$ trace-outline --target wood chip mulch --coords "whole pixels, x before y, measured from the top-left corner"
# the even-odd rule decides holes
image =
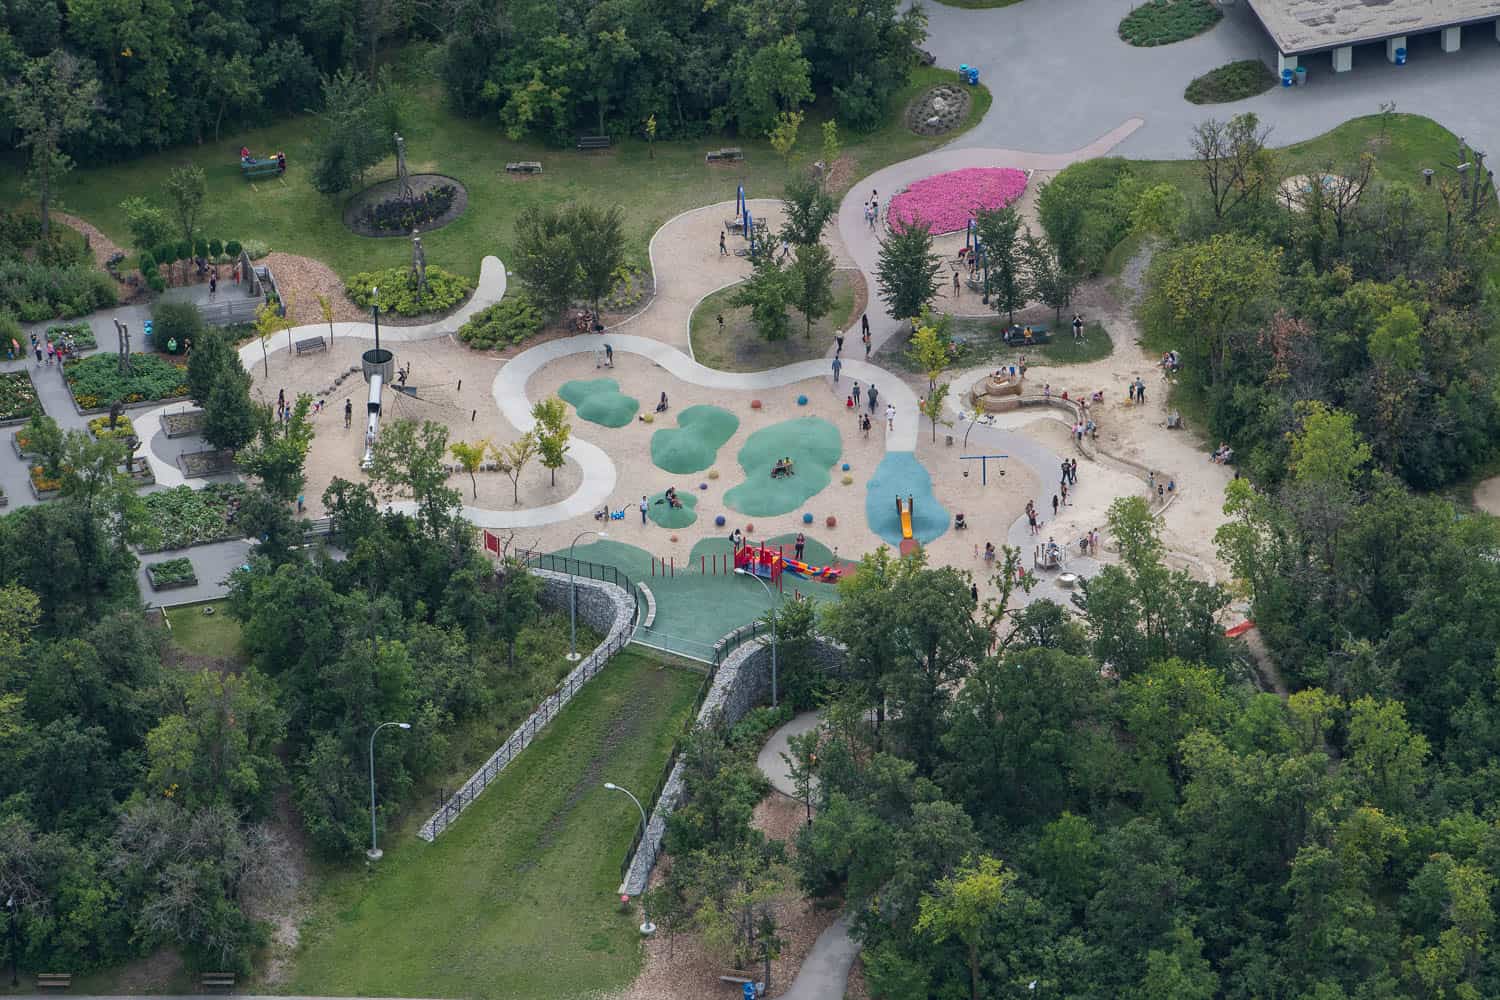
[[[343,291],[344,283],[332,268],[314,259],[281,252],[273,252],[257,263],[266,265],[271,269],[284,301],[289,303],[290,316],[299,324],[324,322],[317,296],[324,295],[334,307],[334,321],[367,321],[370,314],[347,299]]]

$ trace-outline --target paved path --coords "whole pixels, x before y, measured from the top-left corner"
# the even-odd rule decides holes
[[[850,935],[848,916],[844,915],[822,932],[805,958],[789,989],[781,996],[781,1000],[840,1000],[845,994],[849,973],[859,953],[859,947]]]
[[[191,548],[140,555],[141,564],[137,572],[138,587],[147,607],[171,607],[221,598],[228,594],[227,578],[236,569],[248,562],[254,544],[249,539],[236,539]],[[147,564],[165,561],[174,558],[189,558],[199,582],[195,586],[158,592],[152,589],[146,575],[145,568]]]
[[[1051,152],[1075,148],[1131,118],[1144,118],[1145,126],[1120,144],[1119,154],[1141,158],[1181,158],[1189,155],[1189,130],[1203,120],[1252,110],[1274,128],[1273,141],[1282,145],[1314,137],[1353,117],[1377,113],[1380,103],[1395,100],[1400,111],[1430,116],[1487,151],[1500,155],[1500,118],[1480,95],[1500,89],[1500,55],[1491,22],[1464,29],[1461,52],[1442,54],[1436,33],[1409,38],[1409,64],[1399,68],[1385,61],[1382,44],[1355,47],[1353,71],[1333,75],[1329,53],[1306,58],[1310,83],[1302,88],[1276,89],[1244,101],[1206,107],[1192,105],[1182,97],[1186,83],[1210,69],[1235,60],[1258,58],[1275,68],[1277,52],[1246,3],[1227,4],[1223,21],[1204,35],[1163,48],[1137,48],[1123,43],[1117,36],[1118,22],[1138,0],[1082,0],[1067,4],[1030,1],[999,9],[969,10],[927,3],[928,47],[941,66],[976,65],[996,100],[985,120],[953,143],[962,148],[1012,147]]]
[[[757,765],[778,792],[797,799],[798,793],[782,754],[789,753],[789,737],[799,736],[815,728],[821,720],[821,713],[810,711],[799,714],[773,732],[758,754]]]

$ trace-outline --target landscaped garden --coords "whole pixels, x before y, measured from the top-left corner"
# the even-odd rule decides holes
[[[85,411],[107,406],[117,401],[125,404],[185,397],[189,392],[185,367],[157,354],[131,354],[129,375],[119,372],[118,355],[110,353],[93,355],[80,359],[66,361],[63,373],[78,407]]]
[[[691,710],[702,675],[663,666],[643,653],[625,650],[589,684],[461,817],[431,845],[406,835],[388,837],[378,870],[363,866],[325,882],[307,927],[288,988],[311,995],[397,995],[562,1000],[618,989],[632,980],[641,963],[637,914],[612,904],[622,861],[639,824],[637,809],[625,796],[604,789],[606,780],[648,797]]]
[[[804,322],[796,310],[788,309],[791,324],[790,335],[781,340],[769,341],[759,335],[753,322],[751,306],[734,307],[730,303],[739,285],[719,290],[704,298],[694,310],[690,323],[690,335],[694,359],[708,367],[728,371],[758,371],[823,356],[829,347],[831,336],[856,322],[867,303],[864,280],[856,270],[836,270],[832,279],[833,301],[828,314],[813,324],[810,338],[806,335]],[[725,319],[722,332],[717,321],[720,314]],[[857,347],[857,333],[849,343]]]
[[[146,570],[152,586],[156,590],[169,590],[196,584],[197,580],[191,561],[186,556],[147,565]]]
[[[1086,322],[1083,342],[1074,342],[1066,314],[1061,324],[1049,324],[1050,341],[1023,348],[1006,344],[1003,338],[1006,323],[1003,317],[980,317],[954,316],[949,319],[948,331],[951,346],[949,371],[1004,361],[1011,362],[1024,353],[1029,365],[1062,365],[1086,363],[1107,357],[1112,352],[1112,341],[1106,329],[1097,322]],[[910,338],[898,338],[888,341],[876,357],[877,363],[913,373],[921,372],[921,366],[909,350]]]
[[[1147,47],[1165,45],[1193,37],[1213,27],[1222,18],[1222,12],[1209,0],[1149,0],[1132,10],[1121,22],[1118,29],[1120,37],[1131,45]]]
[[[66,341],[74,350],[81,351],[97,348],[97,341],[89,323],[84,321],[48,325],[46,329],[46,338],[51,341]]]
[[[456,331],[459,339],[478,350],[499,350],[518,345],[540,332],[544,324],[542,314],[526,291],[520,289],[508,290],[502,301],[478,311]]]
[[[0,421],[27,420],[43,412],[29,374],[25,370],[0,373]]]
[[[999,209],[1011,204],[1023,195],[1029,178],[1023,171],[1012,168],[967,168],[930,176],[913,184],[892,198],[889,208],[891,226],[904,226],[914,223],[924,225],[935,235],[964,229],[975,212]]]
[[[185,485],[149,494],[143,498],[147,518],[160,534],[157,543],[150,551],[163,551],[180,549],[242,537],[243,533],[236,523],[239,505],[245,494],[245,487],[236,483],[214,483],[197,490]]]
[[[474,290],[474,281],[433,266],[426,267],[426,287],[418,290],[409,267],[390,268],[381,271],[356,273],[345,281],[345,295],[362,309],[369,310],[377,302],[374,290],[378,288],[378,303],[382,313],[393,313],[400,316],[413,316],[431,313],[445,313],[462,304]]]
[[[1276,86],[1277,80],[1273,72],[1259,58],[1233,62],[1214,69],[1190,82],[1184,93],[1185,99],[1196,104],[1224,103],[1248,98],[1264,92]]]
[[[106,414],[88,420],[88,427],[90,431],[96,438],[103,439],[115,438],[124,440],[134,435],[133,425],[128,416],[122,414],[115,419],[114,426],[110,427],[110,417]]]

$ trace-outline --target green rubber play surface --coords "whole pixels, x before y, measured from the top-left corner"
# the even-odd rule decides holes
[[[660,429],[653,434],[651,441],[651,453],[653,464],[668,472],[682,474],[708,469],[714,462],[718,449],[733,436],[739,426],[739,418],[729,411],[713,405],[696,405],[683,410],[677,417],[678,427]]]
[[[651,627],[636,630],[639,641],[697,659],[712,660],[713,644],[727,632],[761,617],[771,606],[764,589],[757,581],[729,572],[731,548],[725,528],[720,536],[703,538],[693,546],[689,559],[670,564],[664,576],[659,565],[653,577],[651,570],[651,554],[646,549],[611,538],[576,546],[576,559],[615,566],[635,581],[646,583],[657,602],[657,615]],[[836,600],[837,587],[787,575],[781,600],[797,592],[821,600]],[[632,523],[615,522],[609,530],[612,536],[629,537],[639,532],[644,545],[658,529],[641,527],[635,516]],[[823,563],[827,549],[809,537],[806,552],[809,562]],[[791,553],[790,535],[786,552]],[[565,548],[556,554],[567,555]]]
[[[610,377],[588,380],[573,380],[565,383],[558,389],[558,395],[565,401],[573,406],[581,419],[615,429],[631,422],[639,409],[639,401],[621,393],[618,382]]]
[[[684,489],[678,488],[678,499],[682,506],[673,509],[666,501],[664,491],[649,497],[647,515],[650,520],[659,526],[670,529],[678,529],[685,528],[693,524],[697,518],[695,510],[698,501],[698,497]]]
[[[782,422],[760,430],[751,435],[736,456],[745,473],[745,481],[725,493],[725,503],[733,509],[749,516],[771,516],[792,512],[829,485],[832,467],[843,453],[839,430],[822,418],[805,417]],[[794,475],[772,479],[771,472],[777,460],[788,455],[793,461]]]

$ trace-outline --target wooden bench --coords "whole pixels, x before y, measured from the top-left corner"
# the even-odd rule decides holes
[[[1013,326],[1004,332],[1004,341],[1008,346],[1026,345],[1025,326]],[[1048,329],[1045,325],[1032,325],[1030,328],[1032,333],[1031,344],[1044,344],[1050,342],[1050,335]]]
[[[236,974],[229,972],[205,972],[200,977],[201,988],[205,990],[220,989],[227,991],[232,991],[236,981]]]
[[[507,163],[505,169],[509,173],[538,174],[542,172],[542,164],[537,161],[520,161]]]
[[[705,154],[705,161],[710,163],[717,162],[735,162],[744,160],[742,149],[738,147],[728,147],[710,151]]]
[[[39,989],[53,989],[68,990],[71,985],[71,974],[63,973],[43,973],[36,976],[36,984]]]
[[[602,136],[579,136],[576,145],[577,150],[583,151],[608,149],[611,144],[610,136],[604,135]]]
[[[317,336],[296,341],[294,346],[297,355],[313,352],[327,350],[327,341],[321,336]]]

